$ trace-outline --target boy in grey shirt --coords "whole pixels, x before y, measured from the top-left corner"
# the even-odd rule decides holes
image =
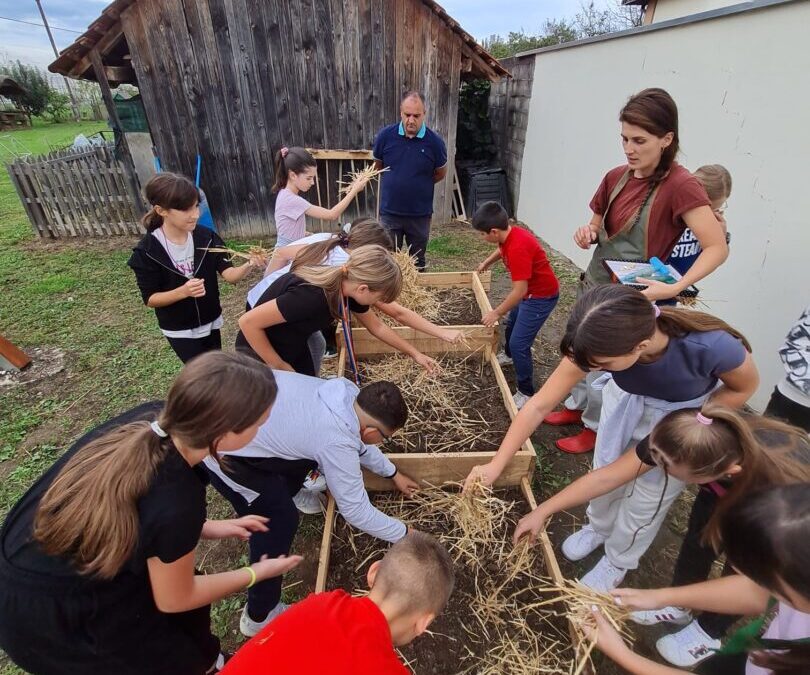
[[[385,514],[372,506],[363,483],[362,468],[367,469],[380,476],[392,479],[398,489],[408,496],[417,487],[416,483],[398,471],[375,444],[381,443],[406,423],[408,411],[399,389],[391,382],[376,382],[361,389],[344,378],[326,380],[290,372],[275,370],[279,393],[268,419],[260,428],[253,441],[242,449],[228,453],[221,465],[211,456],[204,461],[213,486],[228,499],[240,515],[254,514],[269,517],[269,532],[254,532],[249,539],[251,563],[264,556],[275,557],[288,553],[297,529],[299,516],[292,499],[310,470],[318,467],[326,477],[327,485],[346,521],[362,531],[389,542],[397,542],[408,531],[404,523]],[[288,607],[280,601],[281,577],[260,583],[248,590],[248,601],[240,622],[240,632],[250,637]]]

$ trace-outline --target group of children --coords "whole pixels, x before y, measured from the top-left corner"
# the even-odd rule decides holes
[[[304,216],[337,219],[363,182],[332,210],[311,206],[301,196],[314,182],[315,162],[303,148],[282,148],[277,157],[279,247],[270,263],[257,258],[234,269],[217,234],[196,224],[198,192],[190,180],[164,172],[145,187],[152,208],[143,221],[148,232],[129,259],[145,304],[155,309],[160,329],[184,364],[164,402],[147,402],[83,435],[12,508],[0,534],[0,648],[31,673],[361,673],[407,673],[393,650],[425,632],[450,598],[454,581],[453,563],[438,541],[375,509],[363,487],[363,468],[387,479],[406,496],[418,488],[377,447],[406,424],[409,408],[395,384],[318,378],[326,347],[324,335],[341,326],[350,349],[352,315],[375,336],[431,372],[439,366],[380,321],[376,312],[450,343],[464,338],[459,331],[437,326],[396,302],[403,281],[386,232],[374,218],[357,219],[348,231],[305,237]],[[502,259],[511,276],[512,290],[481,322],[491,326],[505,317],[504,364],[514,363],[519,413],[491,461],[472,470],[466,482],[494,483],[523,443],[581,381],[602,392],[593,469],[520,519],[513,536],[535,538],[553,514],[588,502],[587,523],[563,541],[562,554],[575,562],[604,546],[604,556],[580,581],[630,608],[639,624],[667,622],[687,627],[658,641],[660,654],[677,666],[698,665],[709,673],[807,673],[810,660],[810,445],[805,431],[743,410],[760,382],[747,339],[724,321],[701,312],[654,304],[641,291],[617,284],[594,284],[580,294],[567,322],[558,367],[535,392],[530,347],[557,302],[560,287],[541,245],[490,202],[476,211],[471,225],[497,249],[478,268],[483,271]],[[312,470],[319,470],[347,523],[393,545],[368,571],[369,596],[354,599],[341,590],[312,596],[290,607],[281,600],[282,576],[302,561],[290,551],[300,521],[294,499]],[[645,591],[618,588],[652,543],[674,499],[690,484],[699,487],[670,588]],[[233,284],[261,265],[266,275],[250,290],[233,354],[221,352],[218,274]],[[247,589],[239,630],[252,639],[228,662],[210,628],[210,604]],[[249,543],[249,565],[239,569],[201,576],[194,567],[198,540],[237,538]],[[597,611],[590,629],[600,649],[631,673],[681,673],[634,654]],[[210,484],[231,503],[238,517],[222,521],[206,520],[205,485]],[[764,634],[761,620],[722,647],[720,638],[741,615],[754,615],[777,611]],[[707,580],[719,554],[727,556],[723,579]],[[719,221],[723,201],[710,200]]]

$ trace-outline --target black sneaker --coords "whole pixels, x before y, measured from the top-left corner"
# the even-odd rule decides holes
[[[326,348],[323,358],[325,360],[331,359],[336,357],[338,354],[337,349],[333,348]]]

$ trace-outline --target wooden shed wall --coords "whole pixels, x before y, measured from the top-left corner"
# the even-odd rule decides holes
[[[398,120],[399,95],[412,87],[425,92],[428,108],[427,123],[447,141],[449,160],[453,166],[462,51],[461,41],[424,3],[414,0],[140,0],[125,11],[121,18],[155,144],[165,169],[193,175],[197,153],[203,156],[202,184],[219,225],[229,236],[263,236],[273,230],[272,152],[282,145],[343,149],[369,148],[380,127]],[[436,186],[434,218],[445,220],[450,216],[452,174]]]
[[[513,78],[505,78],[492,84],[489,101],[489,112],[494,140],[499,152],[499,161],[506,172],[513,207],[516,213],[518,208],[521,173],[528,121],[529,108],[532,91],[535,57],[533,56],[502,59],[501,64],[512,73]]]

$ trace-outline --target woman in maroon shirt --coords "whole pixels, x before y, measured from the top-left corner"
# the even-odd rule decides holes
[[[589,223],[577,229],[573,237],[577,245],[586,250],[595,246],[592,260],[582,277],[580,292],[598,284],[611,283],[611,277],[601,262],[606,259],[624,259],[647,260],[654,256],[666,260],[685,229],[690,227],[703,250],[690,270],[675,284],[639,280],[649,287],[643,293],[652,301],[672,298],[709,274],[726,260],[728,249],[723,230],[713,213],[704,188],[691,173],[675,161],[679,146],[677,106],[669,94],[660,88],[649,88],[631,97],[620,113],[622,145],[628,164],[614,168],[605,175],[590,204],[593,213]],[[582,423],[585,427],[579,435],[558,440],[556,444],[559,449],[573,454],[591,451],[594,447],[601,406],[601,395],[591,387],[589,382],[575,389],[565,403],[565,410],[548,415],[544,422],[554,425]]]

